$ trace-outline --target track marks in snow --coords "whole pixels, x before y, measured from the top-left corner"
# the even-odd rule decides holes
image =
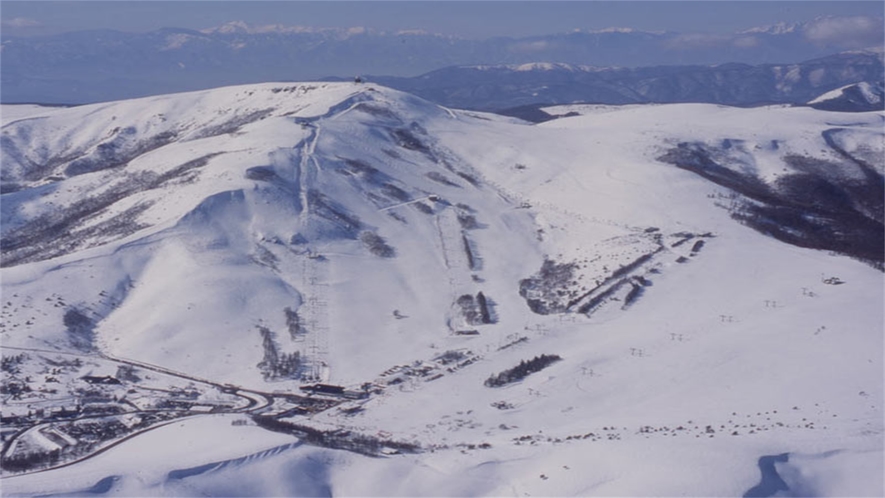
[[[468,292],[471,280],[470,275],[471,268],[463,242],[463,233],[457,218],[457,214],[453,208],[446,208],[439,212],[436,217],[437,226],[446,266],[448,270],[449,284],[454,295],[460,295]]]
[[[283,445],[235,459],[221,461],[184,469],[179,469],[170,471],[167,476],[167,480],[184,480],[191,477],[219,471],[229,467],[235,467],[254,463],[261,460],[267,459],[303,445],[301,441]]]

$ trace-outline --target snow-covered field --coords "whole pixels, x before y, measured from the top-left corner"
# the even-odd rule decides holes
[[[883,275],[874,263],[782,242],[735,220],[744,195],[661,158],[684,142],[703,150],[749,184],[775,186],[810,169],[833,185],[861,185],[883,162],[882,112],[844,114],[788,106],[744,109],[694,104],[639,106],[560,106],[546,111],[564,118],[537,125],[495,115],[445,109],[400,92],[365,84],[306,83],[253,85],[72,108],[2,107],[2,339],[4,362],[4,416],[32,417],[29,437],[4,431],[4,460],[35,445],[73,454],[82,441],[65,445],[65,429],[30,413],[83,404],[92,395],[82,377],[119,379],[102,392],[122,409],[104,419],[163,409],[163,392],[176,394],[175,412],[86,458],[52,470],[3,474],[3,495],[326,495],[389,496],[536,495],[669,496],[772,495],[877,496],[883,494]],[[338,430],[411,444],[414,451],[369,456],[256,426],[262,415],[327,431]],[[367,393],[307,411],[283,413],[281,397],[317,381]],[[496,387],[490,378],[544,354],[560,360]],[[880,224],[861,199],[850,208]]]

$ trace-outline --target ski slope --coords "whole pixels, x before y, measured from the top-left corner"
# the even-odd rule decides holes
[[[494,115],[446,109],[401,92],[362,83],[289,83],[253,85],[71,108],[2,108],[3,328],[2,347],[107,355],[222,384],[266,392],[296,392],[303,383],[318,381],[355,388],[367,382],[379,387],[377,394],[287,421],[414,442],[422,451],[379,458],[307,444],[290,435],[264,431],[243,414],[197,415],[142,433],[76,465],[2,478],[5,495],[303,495],[308,494],[417,496],[513,495],[650,496],[774,495],[779,486],[763,476],[763,457],[790,455],[772,467],[793,495],[876,496],[883,492],[883,281],[876,266],[833,252],[789,245],[734,220],[739,193],[659,159],[682,142],[701,144],[732,171],[771,186],[803,170],[793,157],[814,158],[839,185],[863,181],[867,170],[845,154],[882,168],[882,112],[848,114],[779,106],[745,109],[696,104],[610,107],[570,105],[546,111],[564,117],[538,125]],[[485,386],[487,378],[543,354],[562,359],[502,388]],[[304,363],[295,376],[269,368],[268,340],[274,356],[298,353]],[[21,368],[43,389],[46,353],[35,354]],[[86,317],[86,326],[71,326],[71,309]],[[3,414],[27,409],[6,399]]]

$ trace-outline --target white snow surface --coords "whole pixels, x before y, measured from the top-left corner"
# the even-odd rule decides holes
[[[0,109],[0,120],[3,126],[20,119],[29,118],[33,118],[47,115],[55,111],[62,109],[62,107],[56,107],[33,104],[9,104],[7,105],[2,105],[2,109]]]
[[[875,496],[883,494],[883,277],[880,271],[846,257],[784,244],[737,223],[715,201],[725,190],[700,177],[655,160],[665,149],[685,140],[720,145],[739,167],[770,183],[788,172],[785,154],[807,155],[843,164],[846,179],[859,174],[827,147],[820,133],[838,126],[843,142],[882,156],[882,112],[846,115],[805,108],[764,107],[751,110],[698,104],[609,107],[559,106],[554,114],[578,113],[536,126],[502,116],[446,109],[389,88],[347,83],[280,83],[242,86],[71,108],[3,108],[2,180],[19,188],[2,196],[2,233],[112,191],[126,193],[70,225],[70,245],[27,257],[2,269],[2,298],[23,311],[3,319],[2,346],[74,350],[63,325],[63,309],[48,305],[56,294],[94,319],[97,350],[204,378],[261,390],[297,390],[300,381],[263,379],[261,326],[272,330],[281,350],[306,354],[326,382],[350,386],[378,380],[388,368],[430,361],[448,350],[462,351],[476,360],[433,381],[410,377],[365,401],[355,416],[334,409],[296,421],[380,434],[428,447],[427,452],[378,458],[301,444],[290,436],[229,423],[238,416],[199,415],[144,433],[75,466],[2,479],[4,496],[81,494],[110,477],[105,494],[124,496],[240,495],[445,496],[705,496],[742,495],[761,482],[759,457],[790,453],[776,469],[794,494]],[[617,268],[656,248],[653,233],[672,243],[683,232],[713,235],[698,254],[668,242],[642,274],[652,282],[634,305],[611,301],[595,314],[534,314],[519,293],[520,281],[538,272],[545,259],[577,263],[574,288],[591,288]],[[482,384],[488,377],[541,354],[558,354],[562,360],[513,384],[493,389]],[[457,312],[456,298],[481,291],[493,301],[497,323],[471,325]],[[294,341],[287,330],[285,308],[297,310],[309,333]],[[365,234],[377,233],[393,251],[383,255],[373,252]],[[128,212],[127,230],[111,229],[114,218]],[[145,178],[166,178],[142,189],[126,189]],[[217,462],[211,471],[174,473]],[[821,278],[839,276],[844,285],[825,285]],[[204,164],[175,173],[176,168],[199,159]],[[476,229],[460,225],[475,216]]]

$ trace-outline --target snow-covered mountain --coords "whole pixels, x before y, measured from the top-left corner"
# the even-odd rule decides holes
[[[499,65],[459,66],[440,69],[417,77],[369,76],[369,80],[415,94],[446,106],[486,110],[509,110],[527,106],[579,103],[627,104],[634,103],[710,103],[745,106],[778,103],[803,104],[829,90],[864,81],[883,81],[885,74],[881,52],[853,51],[793,64],[775,64],[751,65],[730,63],[708,66],[660,66],[636,68],[609,67],[545,63]],[[867,107],[856,110],[876,110]]]
[[[838,88],[819,96],[808,103],[812,107],[824,110],[859,112],[878,110],[885,108],[885,85],[881,82],[865,82],[858,83]]]
[[[883,335],[882,236],[883,112],[845,113],[775,106],[747,109],[710,105],[559,106],[544,110],[561,118],[539,125],[491,114],[454,110],[372,83],[282,83],[241,86],[70,108],[2,106],[2,217],[3,487],[5,496],[97,493],[115,495],[697,495],[877,495],[883,490]],[[38,473],[40,465],[78,463]]]
[[[710,65],[730,63],[783,65],[823,57],[846,50],[883,47],[881,19],[853,18],[824,18],[785,29],[768,28],[731,34],[651,32],[621,28],[573,32],[518,38],[467,39],[416,30],[380,31],[360,27],[340,28],[272,25],[255,27],[239,21],[199,31],[172,27],[146,33],[127,33],[112,31],[88,31],[36,37],[2,36],[0,68],[1,96],[4,103],[47,103],[80,104],[265,81],[299,81],[329,77],[353,78],[358,73],[409,77],[452,66],[475,65],[526,64],[541,61],[605,67],[682,66]],[[841,81],[835,86],[825,88],[798,102],[804,102],[828,90],[860,80]],[[568,103],[573,101],[556,100],[545,103]],[[878,82],[880,75],[866,79]]]

